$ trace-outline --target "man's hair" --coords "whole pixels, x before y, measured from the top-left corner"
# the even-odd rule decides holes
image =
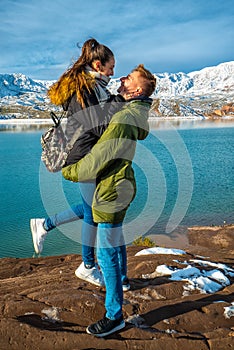
[[[148,70],[145,68],[143,64],[139,64],[133,71],[135,71],[139,72],[142,78],[144,78],[144,84],[143,91],[144,95],[149,96],[151,96],[154,91],[156,87],[156,79],[154,75]]]

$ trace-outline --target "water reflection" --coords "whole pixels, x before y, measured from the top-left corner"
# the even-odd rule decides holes
[[[149,118],[150,130],[161,129],[169,129],[173,128],[178,129],[208,128],[219,127],[234,127],[234,119],[223,119],[205,120],[193,119],[193,120],[178,118],[178,119],[162,120],[154,118]],[[47,130],[49,126],[53,125],[52,121],[49,119],[47,120],[36,120],[30,121],[26,120],[14,121],[0,121],[0,132],[27,132],[42,131]]]
[[[150,118],[149,121],[150,127],[152,130],[157,129],[172,129],[170,128],[183,129],[203,128],[224,127],[234,127],[234,118],[232,119],[215,119],[211,120],[191,119],[193,120],[179,118],[177,119],[163,120]]]
[[[46,122],[34,123],[33,124],[29,123],[6,123],[0,123],[0,132],[28,132],[43,131],[47,129],[54,124],[50,121]]]

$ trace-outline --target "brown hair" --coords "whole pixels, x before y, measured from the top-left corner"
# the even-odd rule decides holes
[[[91,68],[93,62],[96,60],[100,60],[101,64],[104,65],[114,56],[113,52],[107,47],[99,43],[96,39],[93,38],[86,41],[83,45],[81,54],[77,61],[66,71],[61,76],[58,81],[53,84],[48,91],[48,95],[52,103],[57,105],[61,105],[65,103],[74,93],[76,93],[78,101],[81,105],[83,109],[85,107],[84,100],[84,90],[86,90],[90,93],[91,89],[93,88],[95,83],[95,79],[85,72],[86,67],[88,64]]]
[[[133,71],[135,71],[139,72],[142,78],[144,78],[145,82],[143,89],[144,91],[143,90],[144,95],[149,96],[151,96],[154,91],[156,87],[156,79],[154,75],[148,70],[145,68],[143,64],[139,64]]]

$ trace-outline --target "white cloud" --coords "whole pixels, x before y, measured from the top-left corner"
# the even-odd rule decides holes
[[[74,0],[50,2],[46,0],[2,0],[0,12],[0,33],[1,37],[0,48],[1,52],[0,61],[0,73],[17,71],[36,78],[44,78],[53,79],[58,77],[68,66],[73,58],[77,58],[79,51],[76,46],[77,41],[82,43],[91,36],[110,47],[114,51],[117,60],[116,71],[116,76],[127,74],[137,63],[144,63],[150,69],[156,72],[169,71],[173,72],[182,71],[186,72],[233,59],[233,48],[231,44],[233,36],[232,13],[231,0],[223,2],[209,0],[205,1],[180,0],[176,2],[172,0],[147,0],[143,3],[139,0],[124,2],[120,0],[113,2],[103,0],[99,2],[92,0]]]

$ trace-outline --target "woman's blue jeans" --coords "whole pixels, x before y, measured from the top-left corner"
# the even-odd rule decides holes
[[[95,265],[95,260],[94,249],[96,241],[97,229],[97,224],[93,222],[92,207],[92,203],[93,197],[96,187],[96,183],[95,182],[91,183],[79,183],[79,186],[83,204],[84,217],[83,220],[81,236],[82,246],[82,258],[84,262],[85,266],[91,267]]]
[[[81,234],[82,248],[82,258],[85,265],[91,267],[95,265],[95,261],[94,250],[96,238],[97,228],[97,224],[94,223],[92,213],[92,201],[94,193],[96,186],[94,182],[90,183],[87,182],[83,183],[79,183],[79,187],[82,199],[82,204],[74,205],[68,209],[47,218],[45,222],[45,229],[49,230],[61,225],[67,223],[81,219],[83,219],[82,230]]]
[[[66,210],[49,217],[45,221],[45,229],[52,229],[58,226],[63,224],[81,219],[83,219],[82,230],[81,234],[82,248],[82,259],[85,265],[93,266],[95,263],[95,245],[97,233],[97,224],[93,222],[92,209],[92,201],[94,193],[96,187],[95,183],[79,183],[79,186],[82,198],[82,204],[74,205]],[[127,257],[126,248],[125,244],[121,244],[118,248],[119,262],[121,271],[122,281],[127,278]]]
[[[106,317],[112,320],[118,319],[122,315],[123,293],[122,286],[123,272],[126,276],[126,271],[121,271],[121,269],[124,265],[126,269],[126,264],[122,265],[119,260],[120,256],[124,257],[124,254],[120,254],[121,251],[126,251],[122,229],[122,224],[99,223],[97,233],[97,257],[99,265],[103,274],[104,279],[106,288],[105,309],[106,307]]]

